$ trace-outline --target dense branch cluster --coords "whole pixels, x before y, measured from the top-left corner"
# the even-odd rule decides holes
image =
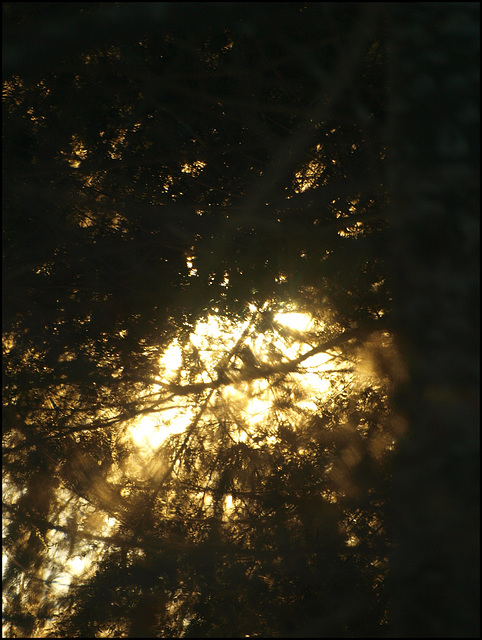
[[[388,330],[389,291],[378,239],[384,228],[383,150],[376,122],[382,115],[384,45],[378,33],[380,15],[374,7],[281,5],[272,30],[272,9],[209,8],[210,24],[186,26],[174,4],[146,16],[142,8],[127,33],[128,5],[79,4],[51,17],[50,7],[7,3],[6,141],[4,349],[6,547],[9,558],[5,575],[7,627],[12,634],[109,635],[274,635],[292,632],[302,618],[350,608],[345,628],[376,629],[385,623],[383,585],[387,552],[382,512],[385,467],[395,436],[388,422],[387,381],[374,374],[357,383],[356,368],[368,355],[362,344],[370,335]],[[275,317],[286,307],[312,319],[312,329],[301,331],[279,323]],[[369,603],[366,624],[356,601],[363,591]],[[36,66],[23,64],[30,50],[35,51]],[[325,619],[327,630],[338,625],[336,615]],[[169,353],[177,353],[178,365],[169,364]],[[62,50],[52,57],[52,41]]]

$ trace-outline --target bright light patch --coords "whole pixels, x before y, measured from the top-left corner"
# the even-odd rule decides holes
[[[314,369],[314,370],[319,369],[329,360],[333,357],[327,353],[318,353],[308,358],[304,361],[303,365],[305,368]],[[307,351],[309,350],[304,350]]]
[[[188,256],[186,260],[186,265],[189,270],[189,274],[187,274],[191,277],[193,277],[197,275],[197,268],[194,268],[194,264],[195,256]]]
[[[245,328],[246,323],[231,324],[219,316],[211,315],[206,320],[197,323],[194,331],[189,338],[191,342],[198,350],[203,351],[204,361],[208,366],[213,364],[212,360],[218,350],[225,352],[234,346]]]
[[[278,323],[288,327],[297,331],[308,331],[312,322],[312,316],[306,313],[290,312],[287,313],[278,313],[275,317],[275,319]]]
[[[177,372],[182,365],[182,350],[179,344],[175,340],[166,350],[160,359],[161,367],[164,368],[166,376]]]
[[[224,512],[227,517],[234,511],[234,502],[233,498],[231,494],[227,494],[224,500]]]
[[[162,419],[153,415],[148,415],[142,418],[133,426],[129,430],[129,435],[136,446],[139,453],[145,455],[155,450],[170,436],[185,431],[193,419],[193,412],[190,408],[177,406],[162,412]]]
[[[142,449],[154,449],[158,447],[166,437],[164,430],[159,428],[157,419],[147,415],[146,417],[142,418],[137,425],[131,428],[130,434],[136,446]]]
[[[68,571],[74,576],[80,575],[84,569],[89,563],[89,559],[85,557],[75,556],[67,561],[66,566],[68,567]]]
[[[8,556],[4,555],[2,555],[2,578],[7,568],[8,560]]]
[[[208,337],[215,335],[220,329],[219,322],[217,316],[209,316],[207,320],[197,323],[195,330],[191,336],[190,340],[196,347],[201,348],[204,340]]]
[[[246,409],[246,417],[248,421],[251,425],[261,422],[270,408],[271,404],[269,401],[258,398],[252,398],[248,403]]]

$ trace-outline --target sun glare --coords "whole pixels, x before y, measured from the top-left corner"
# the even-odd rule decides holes
[[[166,375],[170,375],[177,372],[181,368],[182,364],[182,349],[176,339],[166,350],[160,359],[160,364],[161,368],[164,368]]]
[[[158,424],[157,419],[147,416],[140,420],[138,424],[131,428],[130,434],[134,442],[139,449],[154,449],[161,444],[165,438],[165,434]]]
[[[275,315],[275,320],[279,323],[297,331],[301,331],[301,332],[309,330],[310,327],[313,321],[312,315],[306,313],[292,312],[281,312]]]
[[[140,455],[146,455],[159,448],[168,437],[175,434],[181,433],[188,427],[192,420],[194,415],[192,407],[179,405],[163,411],[160,418],[157,414],[147,415],[137,420],[135,424],[129,429],[130,438],[136,446],[137,450]]]
[[[214,313],[198,322],[184,345],[175,339],[159,358],[159,383],[146,391],[146,396],[166,397],[153,412],[136,419],[129,429],[129,436],[141,458],[158,449],[169,436],[185,431],[197,416],[201,401],[182,391],[183,387],[190,385],[204,385],[207,392],[218,378],[220,370],[224,372],[226,384],[215,387],[210,411],[215,413],[221,407],[226,415],[239,414],[248,428],[253,429],[269,420],[269,415],[275,408],[283,405],[276,390],[276,383],[260,373],[267,367],[275,373],[278,366],[282,367],[291,361],[309,353],[320,339],[324,325],[309,313],[296,311],[293,305],[285,305],[285,310],[272,315],[272,324],[260,331],[257,321],[263,311],[250,304],[249,316],[245,321],[235,322]],[[289,402],[301,413],[315,410],[321,396],[332,387],[331,377],[336,367],[331,361],[333,356],[327,353],[317,353],[303,361],[301,365],[287,374],[300,392]],[[172,393],[173,386],[181,391]]]

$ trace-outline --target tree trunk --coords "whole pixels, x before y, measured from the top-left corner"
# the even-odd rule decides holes
[[[395,3],[389,7],[391,23],[390,52],[390,121],[388,127],[388,148],[390,155],[391,209],[394,303],[397,328],[410,379],[395,398],[399,413],[406,420],[407,430],[398,454],[395,471],[392,520],[394,543],[392,562],[393,588],[392,637],[476,637],[479,633],[479,520],[478,463],[479,456],[478,363],[479,294],[478,289],[478,138],[478,95],[479,3]]]

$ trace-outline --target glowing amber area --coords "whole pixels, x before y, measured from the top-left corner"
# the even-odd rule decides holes
[[[184,487],[186,502],[205,519],[215,517],[234,526],[246,516],[242,491],[226,491],[221,504],[213,499],[212,489],[219,480],[214,469],[205,480],[196,481],[197,460],[190,460],[193,479],[188,477],[181,457],[190,447],[191,437],[201,454],[212,451],[214,458],[224,449],[223,439],[242,452],[244,442],[252,457],[260,450],[259,464],[263,465],[262,452],[286,438],[287,446],[302,457],[306,452],[303,431],[314,415],[322,415],[326,404],[331,404],[340,392],[380,384],[380,362],[388,363],[387,354],[393,352],[389,333],[377,332],[348,355],[337,346],[322,350],[322,345],[332,343],[344,330],[339,327],[332,327],[327,317],[319,318],[287,304],[274,309],[249,307],[244,320],[234,321],[213,312],[197,323],[189,336],[183,340],[176,339],[160,354],[154,383],[140,395],[138,417],[117,425],[114,435],[113,458],[105,473],[101,472],[103,460],[83,449],[69,460],[71,483],[57,489],[57,524],[44,535],[46,563],[37,577],[59,596],[66,594],[72,586],[84,583],[93,575],[107,545],[132,544],[124,532],[126,526],[134,531],[157,496],[156,511],[167,519],[175,517],[169,502],[177,489],[169,489],[169,482],[196,482],[191,488]],[[358,448],[350,442],[340,452],[340,468],[327,468],[344,492],[353,490],[350,473],[361,460]],[[368,449],[375,460],[393,447],[393,435],[388,431],[372,437]],[[345,432],[343,443],[356,426],[343,422],[337,425]],[[357,546],[358,542],[347,527],[347,545]],[[241,465],[237,472],[238,481],[242,486],[244,469]],[[326,501],[336,502],[336,494],[327,494]],[[7,495],[8,502],[14,504],[19,496]],[[117,444],[123,454],[117,456]]]
[[[127,431],[138,466],[141,458],[152,455],[170,435],[184,432],[196,418],[199,407],[199,398],[193,399],[191,394],[182,394],[182,389],[188,385],[205,384],[205,393],[214,388],[206,413],[222,414],[227,417],[236,415],[251,430],[268,421],[273,411],[279,419],[281,411],[303,415],[315,410],[320,399],[332,386],[332,376],[338,366],[333,364],[333,353],[318,353],[305,359],[300,366],[281,377],[289,381],[288,386],[279,385],[280,376],[274,381],[278,369],[310,351],[322,338],[325,325],[308,313],[295,311],[292,307],[271,315],[271,320],[260,329],[259,323],[260,311],[251,305],[249,317],[243,322],[233,322],[214,313],[197,323],[186,344],[181,344],[176,339],[159,358],[159,384],[153,385],[145,392],[146,396],[160,398],[154,410],[134,420]],[[221,370],[224,376],[224,385],[215,385]],[[233,438],[243,441],[246,436],[241,429]],[[273,375],[261,375],[269,367]],[[171,385],[181,392],[169,393]]]

